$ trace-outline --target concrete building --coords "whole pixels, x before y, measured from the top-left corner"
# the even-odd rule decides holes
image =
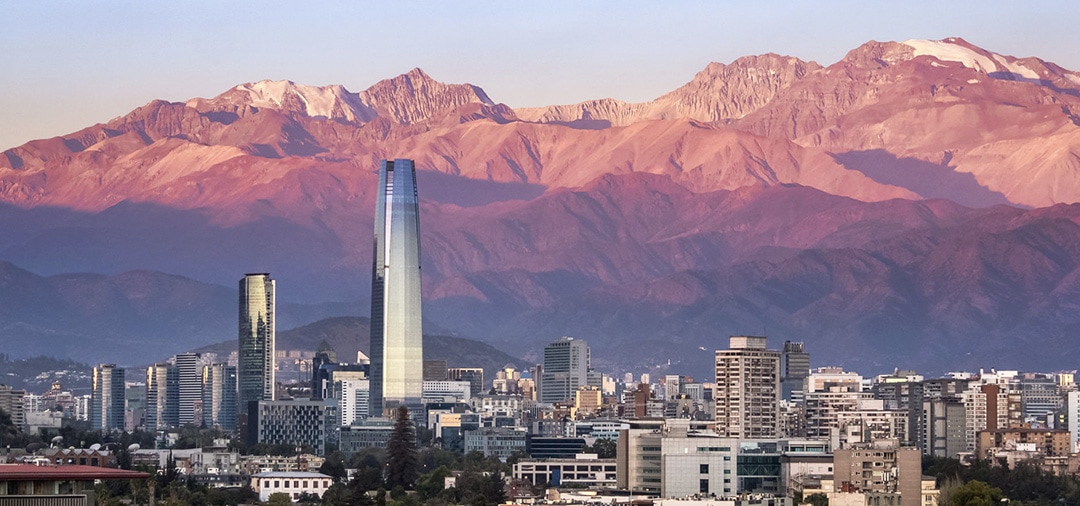
[[[202,421],[202,416],[196,418],[197,412],[201,410],[202,396],[202,366],[200,355],[195,353],[184,353],[173,356],[173,361],[177,370],[177,384],[179,397],[178,401],[178,422],[180,426],[192,424],[199,425]]]
[[[729,496],[738,492],[737,458],[740,443],[737,439],[718,437],[703,424],[693,424],[687,420],[631,421],[631,428],[621,431],[617,447],[617,487],[631,492],[668,498],[701,495]]]
[[[260,502],[267,502],[273,493],[283,493],[289,496],[292,501],[296,502],[302,494],[314,495],[320,498],[333,483],[333,478],[324,474],[311,472],[267,472],[255,474],[251,478],[251,488],[258,494]]]
[[[403,404],[415,412],[420,409],[423,385],[423,339],[422,322],[419,205],[414,164],[412,160],[399,159],[392,161],[383,160],[380,166],[376,200],[371,298],[370,368],[370,414],[382,417],[385,411]]]
[[[484,372],[482,368],[458,367],[447,369],[447,381],[465,381],[470,383],[470,392],[473,396],[485,393],[484,386],[485,385]]]
[[[388,442],[392,433],[394,421],[386,418],[370,418],[365,420],[357,421],[350,425],[340,427],[339,444],[340,451],[349,459],[355,454],[369,448],[386,448]]]
[[[957,458],[958,453],[967,451],[966,434],[967,425],[965,407],[964,403],[959,397],[942,397],[928,398],[923,401],[923,411],[920,444],[923,454],[939,457]]]
[[[494,428],[481,428],[477,430],[465,432],[464,453],[475,451],[482,453],[488,457],[496,457],[504,461],[516,452],[524,452],[526,448],[526,439],[527,433],[522,428],[496,427]]]
[[[839,413],[855,411],[863,408],[880,407],[882,402],[873,400],[873,393],[860,391],[847,384],[830,385],[825,389],[817,388],[804,394],[805,419],[805,433],[808,438],[828,438],[840,430]]]
[[[368,379],[343,379],[334,381],[333,398],[338,400],[340,421],[336,424],[343,427],[366,419],[370,417],[370,383]]]
[[[919,449],[912,447],[901,447],[896,440],[882,440],[847,448],[834,450],[834,481],[838,490],[868,493],[891,493],[900,495],[900,506],[923,506],[921,455]]]
[[[778,438],[780,433],[779,406],[781,396],[780,379],[780,352],[766,349],[766,338],[755,336],[730,336],[729,349],[716,351],[715,368],[715,416],[717,431],[720,436],[753,439]]]
[[[991,430],[984,430],[979,432],[976,446],[976,457],[993,459],[997,451],[1010,451],[1014,450],[1037,453],[1045,457],[1059,457],[1068,456],[1071,452],[1070,432],[1062,429],[1041,429],[1026,427],[1011,427]]]
[[[559,339],[547,345],[544,350],[543,371],[540,378],[539,394],[539,401],[543,403],[572,402],[576,390],[580,387],[589,385],[589,373],[591,366],[590,349],[585,341],[566,336]]]
[[[471,384],[467,381],[424,381],[422,397],[425,403],[434,402],[468,402],[471,398]]]
[[[964,394],[966,427],[965,434],[966,451],[975,452],[978,432],[985,430],[994,430],[1022,423],[1022,412],[1020,396],[1018,392],[1012,393],[1004,389],[999,384],[990,383],[972,386]]]
[[[513,478],[517,480],[524,480],[536,485],[548,485],[554,487],[568,486],[573,487],[598,488],[614,488],[617,481],[616,476],[617,472],[616,459],[600,459],[594,454],[577,454],[574,458],[562,459],[522,459],[513,465]]]
[[[21,428],[26,425],[25,409],[23,399],[25,395],[25,391],[5,385],[0,385],[0,410],[9,415],[13,424],[17,427]]]
[[[249,414],[249,443],[283,444],[309,448],[317,455],[323,455],[327,438],[328,417],[327,400],[302,400],[260,401],[254,404],[254,412]],[[250,438],[253,433],[255,439]]]

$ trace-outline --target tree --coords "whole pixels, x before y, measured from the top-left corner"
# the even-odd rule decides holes
[[[332,477],[335,483],[344,481],[347,475],[346,467],[344,459],[344,455],[340,452],[333,452],[326,457],[323,464],[319,467],[319,472]]]
[[[1000,488],[992,487],[983,481],[973,480],[956,489],[952,495],[949,506],[998,506],[1003,496]]]
[[[802,503],[806,503],[810,504],[814,506],[828,506],[829,503],[828,498],[825,494],[820,493],[816,493],[808,496],[803,499]]]
[[[400,406],[396,411],[394,427],[387,445],[387,465],[386,486],[391,487],[400,486],[407,489],[412,488],[417,476],[418,460],[414,428],[410,419],[408,407]]]
[[[291,506],[292,502],[289,494],[277,492],[270,495],[268,499],[266,504],[270,506]]]
[[[605,459],[616,458],[617,448],[616,442],[614,440],[605,438],[599,438],[590,446],[586,446],[583,448],[582,453],[595,453],[600,458]]]

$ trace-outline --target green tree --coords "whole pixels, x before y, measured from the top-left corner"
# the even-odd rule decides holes
[[[999,502],[1003,497],[1001,489],[992,487],[983,481],[973,480],[956,489],[952,494],[949,506],[999,506]]]
[[[396,412],[394,427],[387,445],[387,464],[386,485],[392,488],[398,486],[408,489],[412,487],[417,477],[418,459],[413,423],[410,419],[408,407],[400,406]]]
[[[803,499],[802,503],[808,503],[814,506],[828,506],[829,503],[828,498],[825,494],[820,493],[816,493],[808,496]]]
[[[292,504],[291,498],[288,494],[279,492],[271,494],[268,499],[266,504],[270,506],[291,506]]]
[[[347,476],[346,466],[344,456],[341,452],[333,452],[328,455],[319,469],[320,473],[325,474],[334,478],[335,483],[343,482]]]
[[[597,454],[599,458],[605,459],[616,458],[617,449],[617,445],[615,441],[607,438],[599,438],[590,446],[585,446],[582,451],[582,453],[593,453]]]

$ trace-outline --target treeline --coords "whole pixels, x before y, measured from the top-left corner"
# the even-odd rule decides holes
[[[1011,469],[1002,463],[995,464],[987,460],[977,461],[969,466],[962,465],[959,460],[934,457],[923,457],[923,474],[935,477],[942,492],[939,503],[943,506],[962,506],[987,500],[1000,502],[1004,499],[1011,505],[1080,505],[1080,480],[1073,476],[1058,476],[1031,463],[1022,463]]]

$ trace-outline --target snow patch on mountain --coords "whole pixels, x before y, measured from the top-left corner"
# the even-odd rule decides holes
[[[941,41],[912,39],[902,42],[913,49],[913,57],[928,55],[936,58],[941,61],[947,61],[958,62],[969,68],[985,73],[997,71],[997,66],[992,59],[972,49],[950,42],[946,39]]]
[[[266,80],[238,85],[235,90],[248,93],[251,106],[277,109],[288,108],[288,100],[293,99],[298,100],[303,107],[303,112],[311,117],[324,117],[330,119],[344,119],[350,121],[365,121],[374,117],[374,111],[360,102],[356,94],[349,93],[342,85],[335,85],[322,87],[297,84],[291,81],[273,81]]]

